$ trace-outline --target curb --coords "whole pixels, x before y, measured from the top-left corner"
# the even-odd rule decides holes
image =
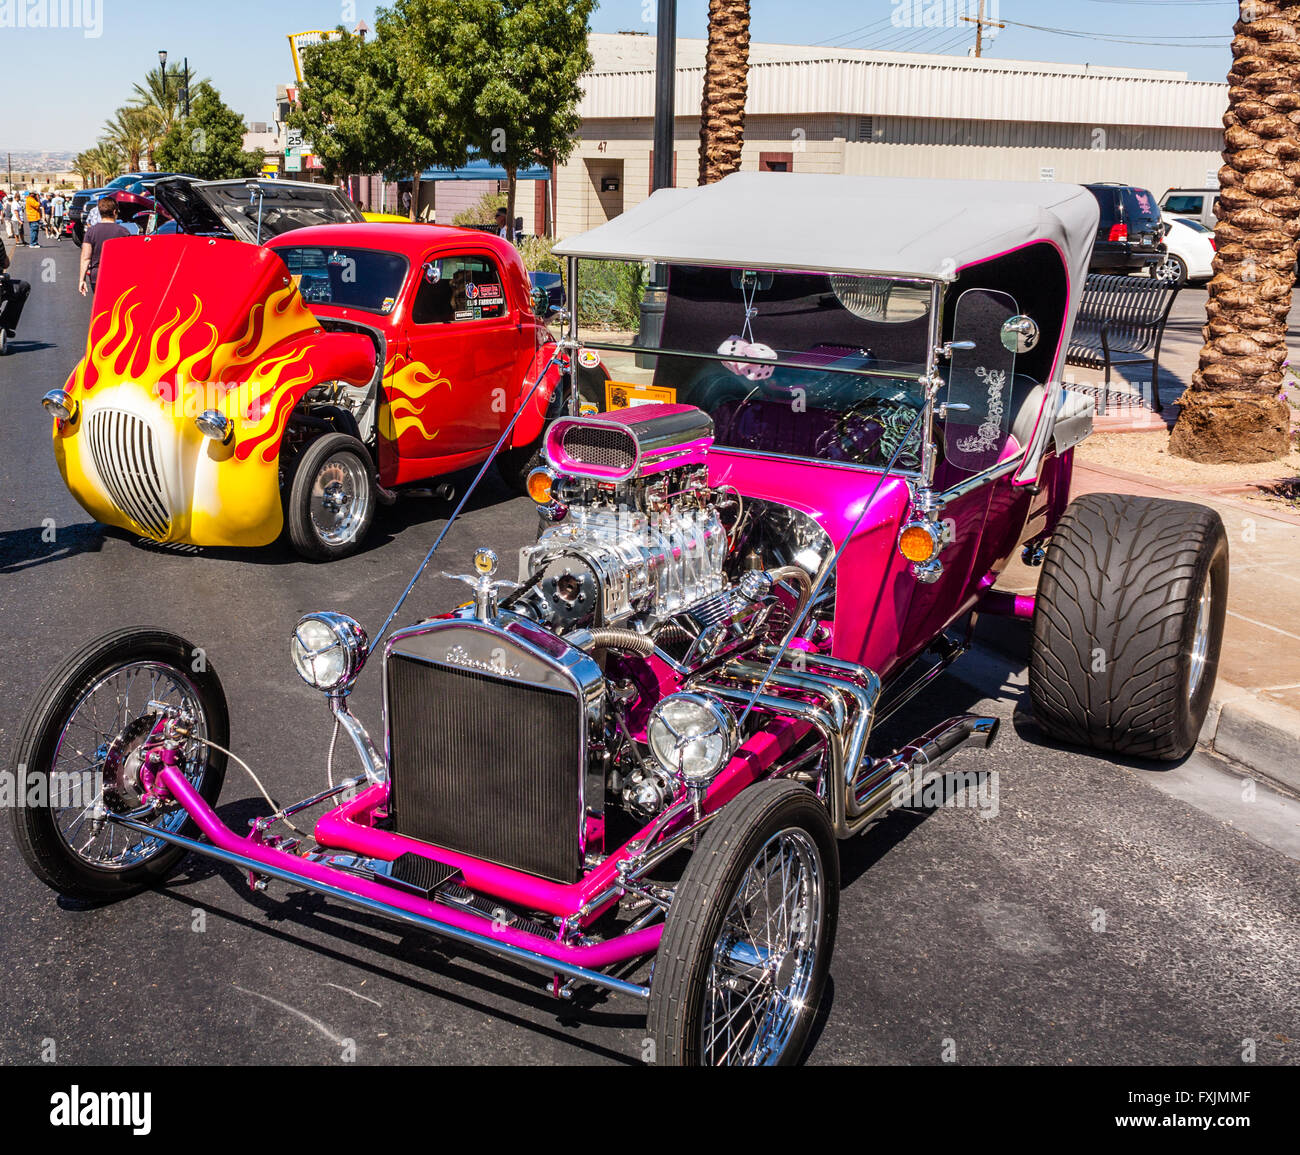
[[[1199,747],[1241,765],[1260,777],[1295,793],[1300,793],[1300,711],[1267,701],[1251,691],[1218,679],[1199,739]],[[1027,622],[985,615],[977,627],[978,640],[967,657],[952,665],[950,673],[990,697],[1001,697],[1008,688],[1026,687],[1030,630]],[[1008,673],[1006,657],[1017,663],[1017,669]]]

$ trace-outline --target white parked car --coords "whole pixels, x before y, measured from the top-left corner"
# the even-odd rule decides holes
[[[1194,219],[1166,215],[1168,232],[1164,240],[1167,251],[1163,262],[1151,269],[1151,275],[1181,286],[1196,281],[1205,281],[1213,276],[1212,262],[1216,251],[1213,231]]]

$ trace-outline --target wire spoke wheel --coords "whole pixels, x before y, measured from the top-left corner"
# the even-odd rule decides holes
[[[186,810],[173,801],[154,808],[152,788],[161,765],[151,760],[158,723],[171,714],[189,731],[177,747],[177,765],[206,804],[215,806],[224,776],[229,735],[228,713],[223,689],[205,654],[177,635],[154,629],[123,629],[89,642],[56,669],[36,695],[13,748],[13,775],[21,785],[11,819],[16,847],[36,876],[63,896],[94,902],[123,898],[166,878],[185,857],[185,850],[163,839],[123,828],[113,817],[130,815],[157,831],[193,836],[197,828]]]
[[[668,1065],[789,1065],[799,1062],[807,1045],[829,971],[838,916],[839,890],[838,849],[826,809],[812,791],[793,781],[775,780],[753,784],[725,806],[705,830],[674,891],[653,969],[647,1019],[656,1063]]]
[[[822,903],[822,863],[816,846],[805,830],[785,829],[769,840],[748,870],[727,913],[709,972],[701,1044],[702,1061],[710,1065],[763,1065],[782,1054],[798,1017],[805,1009],[814,970]]]
[[[155,662],[136,662],[120,666],[101,677],[75,704],[58,737],[48,779],[49,801],[57,833],[73,855],[101,869],[122,870],[138,864],[167,847],[162,839],[139,838],[120,830],[106,815],[127,813],[141,806],[146,786],[142,749],[166,707],[176,707],[190,720],[195,739],[207,739],[208,727],[197,689],[181,672]],[[209,753],[201,741],[192,740],[182,747],[186,776],[196,788],[201,788]],[[185,813],[176,807],[157,820],[156,826],[174,833],[185,823]]]

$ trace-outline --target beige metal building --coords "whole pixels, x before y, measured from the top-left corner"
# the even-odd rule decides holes
[[[743,169],[787,171],[1086,182],[1106,180],[1141,185],[1159,196],[1170,187],[1217,184],[1227,85],[1190,81],[1184,73],[961,57],[753,44],[751,48]],[[655,45],[653,36],[623,33],[590,36],[595,67],[585,80],[580,143],[554,183],[556,234],[563,237],[597,226],[650,194]],[[705,42],[677,41],[675,183],[686,187],[697,183],[699,121]]]

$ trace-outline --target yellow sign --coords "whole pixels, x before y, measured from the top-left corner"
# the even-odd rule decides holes
[[[672,388],[628,383],[610,380],[606,382],[606,410],[622,409],[649,404],[672,403],[676,402],[676,390]]]

